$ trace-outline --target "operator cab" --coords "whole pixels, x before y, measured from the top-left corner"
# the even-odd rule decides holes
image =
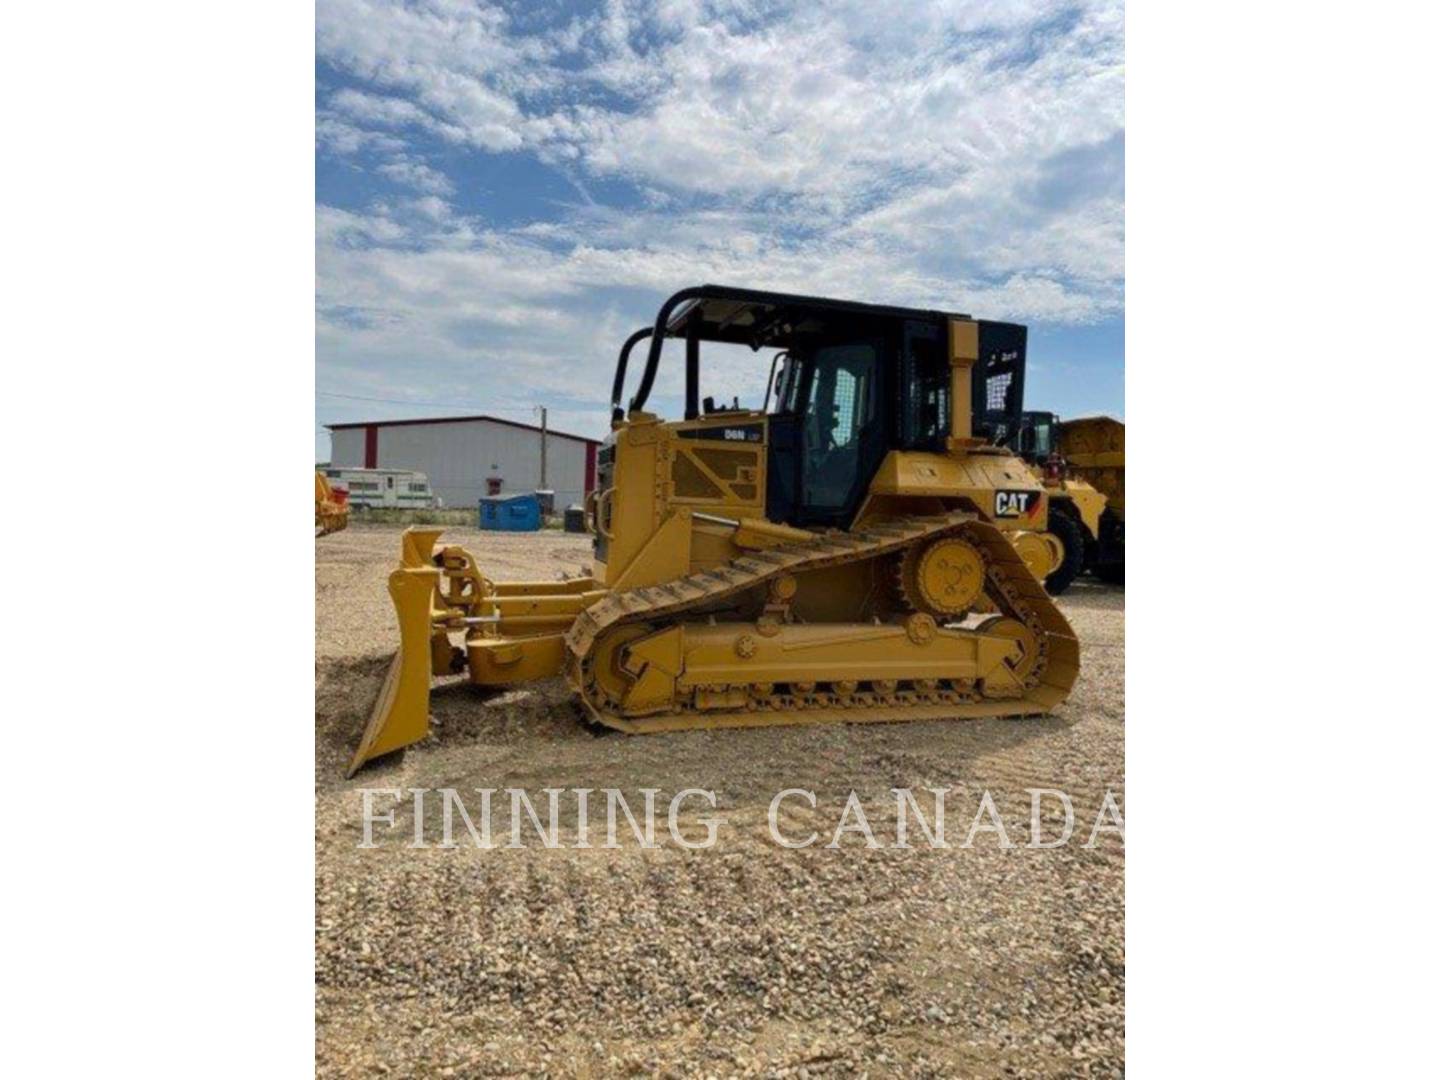
[[[1024,411],[1013,439],[1006,444],[1019,456],[1029,463],[1035,465],[1044,465],[1053,453],[1059,450],[1059,416],[1052,412]]]
[[[635,332],[621,351],[612,394],[612,415],[617,425],[626,418],[620,404],[629,352],[648,338],[648,361],[628,413],[642,412],[649,396],[665,337],[686,342],[685,421],[733,414],[735,436],[766,442],[766,518],[795,526],[846,526],[852,520],[881,462],[891,449],[946,452],[952,431],[952,374],[949,333],[952,319],[978,326],[979,359],[972,365],[969,446],[1005,445],[1020,427],[1027,329],[1021,325],[972,320],[966,315],[716,286],[703,286],[678,292],[663,305],[654,327]],[[763,403],[758,410],[742,409],[738,399],[720,406],[700,396],[702,342],[775,349]]]

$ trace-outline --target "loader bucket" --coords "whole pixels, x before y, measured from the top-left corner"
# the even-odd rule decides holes
[[[399,622],[400,646],[394,656],[363,735],[347,770],[347,777],[352,776],[365,762],[423,739],[429,732],[428,708],[431,673],[431,603],[439,581],[440,571],[432,567],[414,564],[390,573],[388,587]]]

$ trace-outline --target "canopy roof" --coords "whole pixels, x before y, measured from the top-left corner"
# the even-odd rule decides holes
[[[709,285],[685,291],[694,297],[680,302],[666,323],[666,336],[685,336],[694,328],[700,340],[745,344],[754,347],[786,347],[805,336],[840,323],[899,319],[937,321],[953,318],[968,319],[969,315],[932,310],[863,303],[856,301]]]

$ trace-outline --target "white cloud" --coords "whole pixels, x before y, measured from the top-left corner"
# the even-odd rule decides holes
[[[413,125],[424,129],[453,142],[464,141],[467,136],[463,128],[447,122],[411,101],[402,97],[375,94],[348,88],[335,93],[329,98],[328,105],[333,112],[344,116],[357,123],[384,128],[402,128]]]
[[[377,171],[394,181],[431,195],[444,195],[453,194],[455,187],[446,175],[432,168],[423,162],[402,155],[379,165]]]
[[[513,93],[542,85],[530,69],[540,45],[512,39],[507,33],[508,17],[498,6],[466,0],[426,0],[412,4],[372,0],[320,0],[317,6],[317,52],[322,59],[390,91],[412,96],[413,102],[344,90],[332,97],[331,106],[358,116],[369,112],[385,123],[420,122],[453,141],[464,141],[488,150],[514,149],[522,145],[518,129],[522,117]]]
[[[377,214],[363,215],[321,204],[317,209],[316,233],[318,247],[322,250],[337,250],[360,243],[375,247],[395,242],[404,238],[405,230],[386,216]],[[320,290],[323,296],[324,281]]]
[[[407,148],[405,140],[394,135],[361,127],[330,111],[325,111],[316,116],[316,128],[317,144],[338,156],[353,156],[365,150],[399,152]]]

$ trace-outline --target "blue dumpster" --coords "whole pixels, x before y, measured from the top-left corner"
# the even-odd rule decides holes
[[[540,502],[534,493],[505,496],[488,496],[480,498],[479,509],[479,528],[483,530],[524,531],[535,531],[541,528]]]

